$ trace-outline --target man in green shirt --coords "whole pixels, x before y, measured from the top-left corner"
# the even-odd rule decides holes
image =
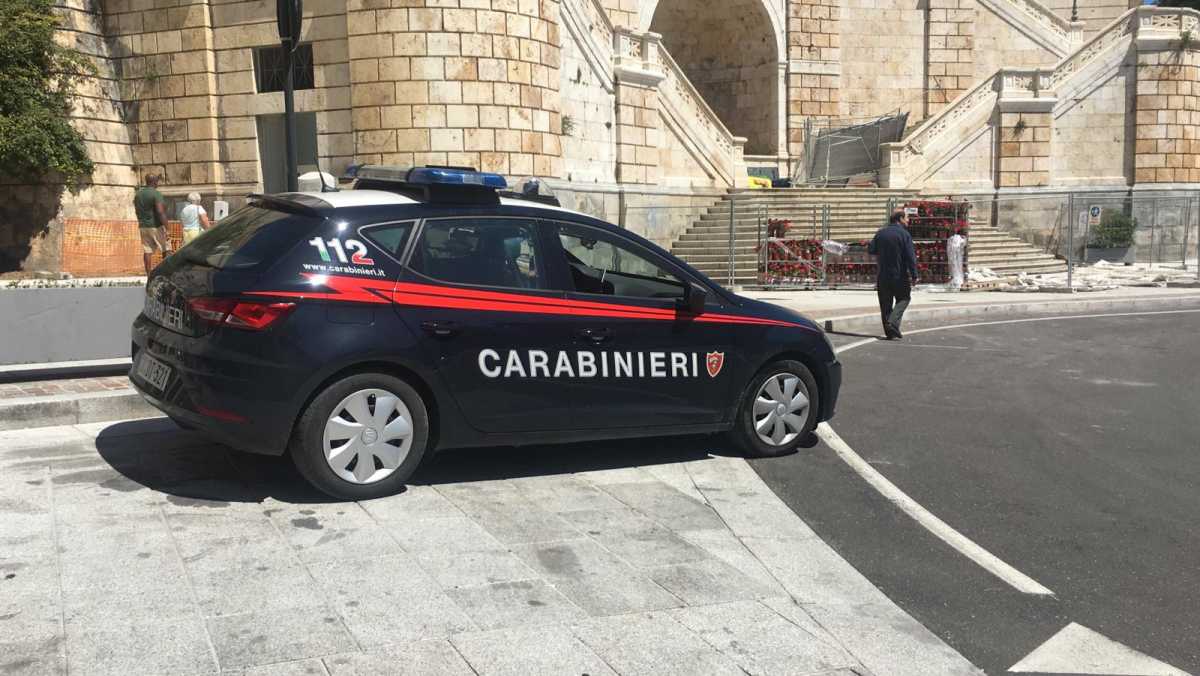
[[[149,173],[145,178],[145,185],[137,190],[134,199],[134,207],[138,222],[143,252],[144,267],[148,277],[151,271],[151,262],[153,254],[160,251],[167,255],[171,253],[169,241],[166,230],[167,220],[164,197],[157,189],[159,177]]]

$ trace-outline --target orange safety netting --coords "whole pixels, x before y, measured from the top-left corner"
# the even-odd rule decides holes
[[[130,220],[65,219],[63,223],[62,256],[62,270],[76,277],[94,277],[140,275],[144,274],[141,240],[137,222]],[[182,229],[179,221],[169,221],[167,228],[171,249],[176,251],[182,244]],[[155,266],[162,260],[162,254],[155,254],[152,261]]]

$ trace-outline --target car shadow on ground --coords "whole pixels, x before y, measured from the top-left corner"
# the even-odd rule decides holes
[[[165,495],[168,501],[178,505],[212,505],[235,503],[260,503],[268,499],[295,504],[325,503],[338,501],[313,489],[297,471],[287,456],[275,457],[238,452],[195,433],[179,429],[163,418],[113,423],[98,432],[95,445],[103,461],[130,481]],[[415,486],[557,475],[591,471],[651,466],[699,460],[714,456],[741,456],[740,452],[721,435],[694,435],[562,444],[444,450],[427,459],[409,482]],[[815,435],[801,445],[807,449],[816,443]]]

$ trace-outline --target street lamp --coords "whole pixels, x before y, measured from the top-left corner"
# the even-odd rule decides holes
[[[1077,2],[1079,0],[1072,0],[1071,17],[1070,21],[1073,23],[1078,21]]]
[[[286,164],[287,192],[298,192],[298,166],[295,133],[294,100],[294,54],[300,40],[302,16],[302,0],[277,0],[277,22],[281,45],[284,55],[284,66],[286,70],[284,87]]]

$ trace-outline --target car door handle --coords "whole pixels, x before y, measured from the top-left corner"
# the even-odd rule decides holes
[[[461,327],[454,322],[448,321],[426,321],[421,323],[421,328],[428,333],[436,337],[443,338],[451,337],[457,334],[461,331]]]
[[[612,338],[612,331],[607,328],[585,328],[577,331],[576,334],[580,339],[591,341],[592,343],[599,344],[607,341]]]

